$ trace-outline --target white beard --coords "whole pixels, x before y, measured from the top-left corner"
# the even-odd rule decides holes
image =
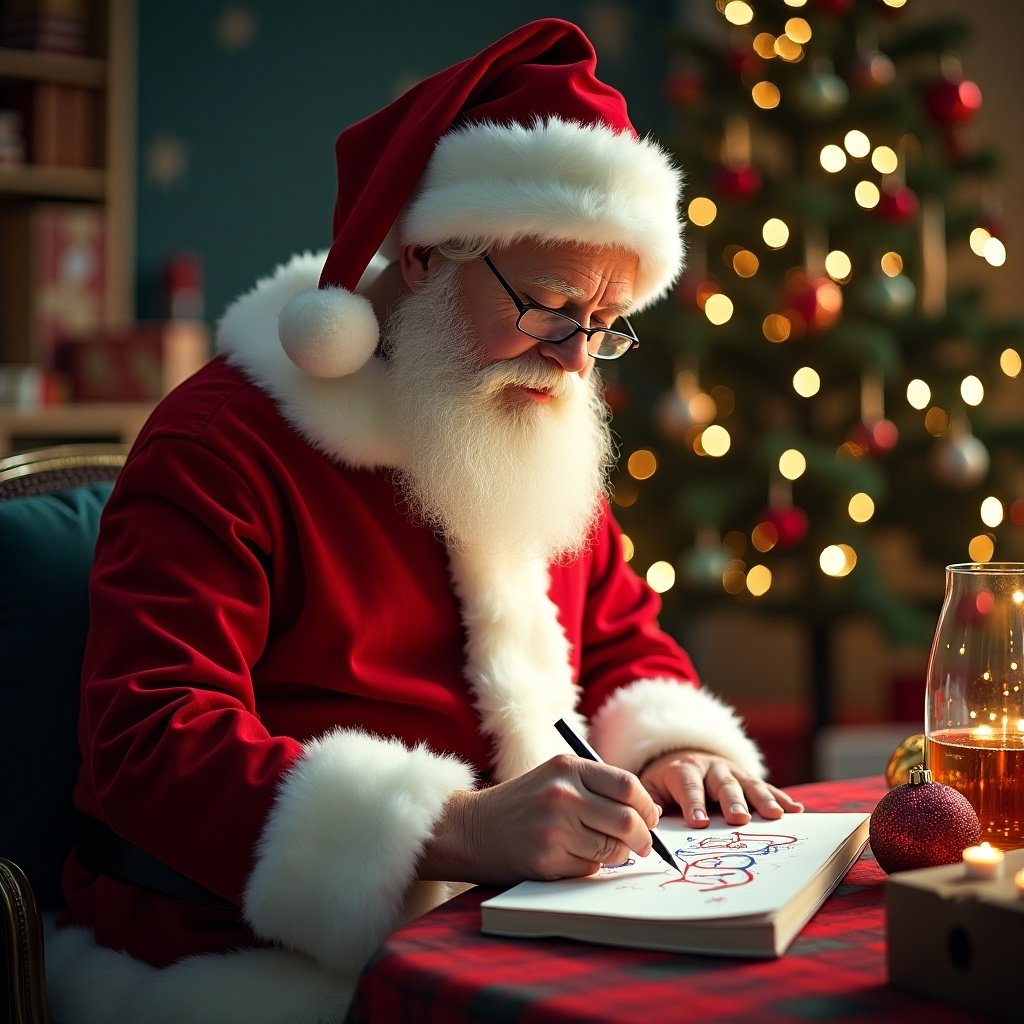
[[[392,410],[404,448],[404,464],[398,472],[399,484],[416,518],[437,532],[453,552],[502,553],[551,561],[571,558],[585,549],[596,520],[614,450],[597,372],[585,379],[565,371],[532,350],[515,359],[483,367],[459,304],[459,265],[442,266],[424,288],[406,297],[393,311],[384,328],[385,350],[390,357],[387,371]],[[512,404],[502,395],[506,388],[517,385],[551,391],[549,403]]]

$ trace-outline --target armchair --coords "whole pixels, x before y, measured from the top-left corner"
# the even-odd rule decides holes
[[[0,808],[0,946],[4,1020],[16,1024],[49,1024],[43,948],[43,916],[60,908],[60,871],[76,832],[72,790],[78,764],[77,727],[79,674],[88,621],[87,582],[102,508],[128,452],[127,445],[73,444],[34,450],[0,459]]]

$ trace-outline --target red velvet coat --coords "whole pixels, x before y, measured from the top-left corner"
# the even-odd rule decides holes
[[[72,860],[67,871],[68,918],[77,947],[56,954],[67,981],[56,993],[58,1008],[114,997],[82,994],[73,966],[86,976],[97,953],[115,957],[137,1000],[175,999],[180,1020],[192,1020],[189,999],[226,1000],[248,1021],[342,1006],[351,975],[401,916],[441,898],[414,885],[416,859],[450,791],[517,775],[565,748],[552,725],[563,714],[575,720],[609,761],[636,770],[650,755],[688,745],[716,750],[757,771],[760,757],[729,710],[697,686],[690,659],[657,625],[658,599],[621,558],[618,529],[606,507],[591,549],[569,566],[515,565],[483,555],[454,560],[431,532],[411,521],[393,485],[385,428],[357,404],[376,379],[350,383],[318,412],[302,401],[304,383],[260,347],[280,298],[263,287],[242,301],[221,342],[228,358],[217,358],[162,403],[141,434],[104,512],[91,586],[92,624],[85,658],[80,736],[84,762],[76,794],[79,807],[192,879],[241,906],[240,913],[207,909],[93,875]],[[259,946],[259,952],[205,956]]]

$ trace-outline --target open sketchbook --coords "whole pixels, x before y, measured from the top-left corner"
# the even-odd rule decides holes
[[[623,865],[607,866],[589,877],[546,882],[524,882],[482,904],[482,930],[487,933],[523,937],[558,936],[599,943],[683,952],[762,957],[780,956],[859,856],[868,839],[869,815],[857,813],[802,813],[736,827],[714,822],[709,829],[688,829],[681,818],[664,817],[657,829],[683,870],[682,877],[654,853],[643,859],[634,855]]]

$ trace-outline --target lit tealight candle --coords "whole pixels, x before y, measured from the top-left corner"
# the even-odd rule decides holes
[[[967,848],[963,852],[963,861],[966,866],[967,877],[984,880],[996,879],[1002,876],[1004,857],[1003,851],[991,846],[988,842],[984,842],[979,845]]]

